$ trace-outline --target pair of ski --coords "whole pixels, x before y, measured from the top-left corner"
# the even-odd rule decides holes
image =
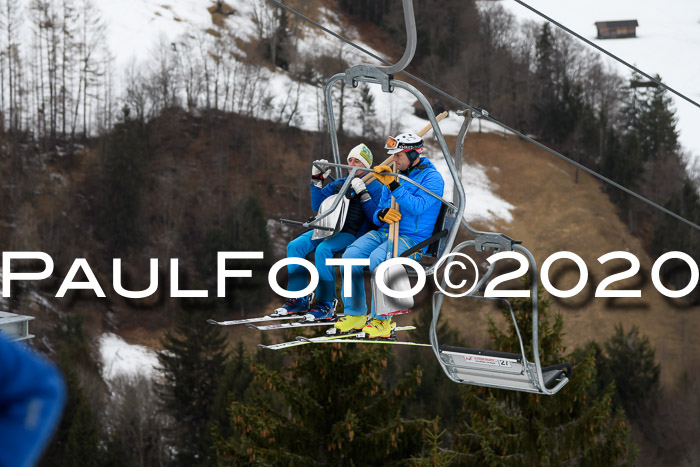
[[[268,345],[258,344],[259,347],[271,350],[279,350],[306,344],[337,343],[391,344],[396,345],[423,346],[430,346],[425,344],[397,340],[395,333],[399,331],[415,330],[415,326],[403,326],[392,329],[390,337],[382,338],[371,338],[364,332],[355,332],[331,334],[311,338],[297,335],[296,340]]]
[[[369,338],[364,332],[332,333],[336,329],[331,329],[327,335],[309,338],[302,336],[297,336],[297,340],[268,345],[258,344],[262,348],[273,350],[278,350],[308,344],[331,343],[373,343],[416,346],[430,346],[427,344],[423,344],[397,340],[395,335],[396,331],[406,331],[416,329],[415,326],[403,326],[392,329],[391,336],[387,338]],[[208,323],[221,326],[241,325],[260,330],[267,330],[288,329],[298,327],[332,325],[337,320],[323,321],[314,321],[310,315],[286,315],[282,316],[273,314],[262,317],[228,321],[216,321],[209,318]],[[298,320],[290,323],[279,323],[268,325],[257,325],[256,323],[281,320],[293,320]]]
[[[285,329],[301,327],[333,325],[338,319],[319,321],[314,320],[313,316],[309,314],[298,315],[300,314],[284,315],[271,314],[261,317],[227,321],[217,321],[210,319],[206,321],[211,324],[222,326],[244,325],[247,327],[259,330],[270,330]],[[278,323],[267,325],[260,325],[256,323],[272,321],[280,321],[283,320],[295,320],[294,322]],[[342,314],[337,317],[343,316]]]

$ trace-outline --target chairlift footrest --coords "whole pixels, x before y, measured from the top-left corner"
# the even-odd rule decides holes
[[[523,359],[521,354],[510,353],[504,352],[481,349],[477,349],[454,346],[446,345],[442,345],[440,348],[441,353],[457,354],[461,354],[473,356],[477,356],[483,358],[491,358],[513,360],[521,364]]]
[[[568,363],[561,363],[542,368],[543,379],[545,384],[545,387],[550,388],[554,386],[558,381],[565,377],[568,379],[571,379],[572,373],[572,366]]]
[[[563,363],[542,368],[542,379],[545,387],[541,388],[537,375],[537,365],[529,362],[520,354],[442,345],[440,349],[440,357],[446,370],[455,381],[482,386],[536,393],[550,393],[549,390],[559,390],[560,384],[571,378],[571,364]]]

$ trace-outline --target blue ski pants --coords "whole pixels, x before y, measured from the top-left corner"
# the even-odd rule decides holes
[[[317,288],[316,295],[318,301],[332,301],[335,297],[335,267],[326,265],[326,259],[333,258],[335,253],[343,250],[357,238],[353,235],[345,232],[340,232],[330,238],[312,240],[313,231],[309,231],[292,240],[287,247],[287,257],[305,258],[307,254],[315,250],[315,264],[319,274],[319,284]],[[289,279],[288,291],[300,291],[309,285],[308,271],[303,266],[292,264],[288,266]]]
[[[371,274],[386,258],[388,249],[388,232],[371,231],[359,238],[346,249],[343,258],[370,258],[369,270]],[[364,316],[367,312],[367,307],[362,266],[352,266],[352,279],[351,298],[343,295],[344,313],[353,316]],[[406,236],[400,234],[398,249],[399,255],[417,244],[413,240]],[[372,318],[383,319],[387,318],[375,314],[374,303],[372,300],[371,313]],[[410,255],[411,259],[418,261],[422,255],[420,251]]]

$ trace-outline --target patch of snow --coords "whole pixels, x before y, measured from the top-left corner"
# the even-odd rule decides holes
[[[138,375],[142,375],[152,378],[156,375],[157,370],[160,365],[157,358],[156,352],[146,347],[138,345],[131,345],[127,343],[120,337],[112,333],[103,333],[99,339],[99,349],[101,358],[103,365],[103,377],[107,382],[119,376],[134,377]]]
[[[486,173],[486,168],[478,163],[471,163],[464,161],[462,167],[461,179],[465,192],[465,208],[463,217],[467,222],[480,221],[493,226],[499,219],[509,223],[513,220],[512,211],[515,207],[495,194],[491,183]],[[430,141],[426,141],[426,155],[441,174],[445,182],[445,186],[443,198],[449,201],[454,201],[454,183],[445,159],[438,145]]]
[[[288,225],[280,223],[278,219],[267,219],[267,226],[266,230],[271,241],[272,252],[275,257],[286,257],[286,249],[288,241],[291,240],[289,233],[290,229]]]
[[[192,0],[170,0],[166,2],[126,0],[126,4],[99,0],[98,4],[109,19],[109,46],[124,68],[131,60],[148,60],[147,50],[159,41],[174,42],[186,34],[212,27],[211,17],[204,4],[194,4]],[[285,70],[260,67],[253,71],[258,88],[245,103],[232,106],[233,110],[311,131],[326,131],[324,92],[323,87],[295,81]],[[404,89],[397,89],[392,93],[384,93],[379,85],[368,85],[374,100],[375,115],[372,127],[381,140],[386,135],[419,130],[429,122],[414,115],[414,109],[418,99]],[[500,219],[510,223],[512,206],[493,193],[484,167],[464,163],[462,175],[467,193],[466,219],[490,222]],[[351,65],[360,64],[377,64],[377,60],[325,33],[301,21],[301,33],[295,44],[300,57],[317,57],[323,55],[341,58]],[[248,41],[257,39],[259,25],[271,22],[274,10],[267,3],[251,0],[240,0],[231,4],[235,12],[226,18],[225,25],[239,40]],[[322,6],[317,19],[320,24],[358,43],[362,47],[385,59],[385,55],[361,42],[359,32],[353,27],[345,23],[340,15]],[[344,129],[347,134],[357,136],[362,133],[360,112],[354,104],[359,98],[359,90],[346,87],[344,94]],[[439,124],[444,135],[457,135],[464,118],[452,114]],[[433,161],[447,181],[445,197],[451,200],[453,188],[445,161],[439,150],[432,150],[437,155]],[[470,132],[503,132],[502,128],[482,119],[474,119]],[[338,107],[340,87],[339,82],[334,89],[334,112],[336,123],[340,120]],[[274,238],[285,232],[271,220],[267,225]],[[251,73],[247,65],[242,64],[237,79],[245,79],[244,73]],[[274,249],[283,254],[282,245],[273,244]],[[242,53],[232,43],[233,53]],[[205,33],[204,40],[214,40]]]
[[[207,9],[211,2],[194,2],[190,0],[97,0],[95,3],[102,13],[102,17],[107,25],[106,32],[107,44],[116,61],[117,69],[124,70],[132,60],[140,61],[148,60],[151,48],[161,37],[169,43],[174,42],[178,36],[191,33],[195,29],[200,29],[212,26],[211,16]]]
[[[67,186],[67,182],[66,178],[62,175],[58,173],[53,172],[49,174],[49,176],[50,180],[54,183],[63,186]]]
[[[96,4],[101,11],[107,25],[105,32],[109,49],[115,57],[118,77],[133,63],[139,66],[153,61],[151,53],[159,42],[174,47],[188,37],[197,36],[202,42],[201,46],[213,49],[213,36],[203,33],[206,29],[215,28],[208,9],[214,2],[201,3],[190,0],[124,0],[120,2],[97,0]],[[242,63],[235,73],[236,87],[242,90],[245,81],[258,83],[256,89],[245,101],[230,105],[233,111],[294,126],[309,131],[326,131],[323,87],[297,82],[285,70],[261,67],[252,72]],[[426,125],[427,121],[414,116],[415,97],[400,88],[393,93],[383,93],[379,85],[370,85],[370,90],[375,99],[376,115],[374,129],[378,135],[395,134],[401,131],[416,131]],[[299,37],[294,39],[299,58],[326,56],[341,58],[351,65],[360,64],[379,64],[376,60],[303,21],[295,19],[300,27]],[[255,0],[239,0],[230,4],[235,12],[224,20],[225,27],[237,39],[243,41],[257,40],[260,28],[268,28],[274,20],[275,8],[269,4]],[[365,49],[387,60],[384,54],[361,42],[359,31],[344,22],[341,16],[333,11],[321,6],[317,19],[320,24],[356,42]],[[353,104],[360,97],[357,90],[345,88],[344,130],[351,135],[361,135],[360,112]],[[473,123],[472,127],[484,131],[502,131],[486,121]],[[460,122],[453,122],[454,128],[450,127],[450,122],[447,118],[441,125],[446,134],[457,134]],[[233,41],[226,41],[228,52],[242,54]],[[334,101],[336,123],[339,119],[337,97]],[[340,85],[333,92],[338,97]],[[303,3],[300,8],[305,13]]]

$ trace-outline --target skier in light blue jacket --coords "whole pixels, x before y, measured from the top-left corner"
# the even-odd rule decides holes
[[[439,213],[441,205],[439,200],[412,184],[381,173],[393,171],[387,166],[379,166],[375,168],[377,180],[388,187],[379,201],[373,220],[379,229],[371,231],[359,238],[346,249],[343,258],[370,258],[370,272],[386,259],[388,244],[388,225],[400,220],[399,229],[398,254],[404,252],[432,235]],[[413,133],[407,133],[394,137],[389,137],[385,148],[393,157],[397,171],[437,195],[442,196],[444,192],[444,180],[433,164],[426,157],[419,155],[423,150],[423,139]],[[372,303],[371,320],[366,324],[367,307],[361,266],[352,266],[352,297],[343,296],[345,317],[341,318],[334,326],[342,332],[361,330],[371,337],[389,337],[391,330],[391,319],[376,314]],[[400,208],[400,212],[391,208],[391,196],[395,198]],[[424,253],[420,250],[409,257],[417,261]]]

